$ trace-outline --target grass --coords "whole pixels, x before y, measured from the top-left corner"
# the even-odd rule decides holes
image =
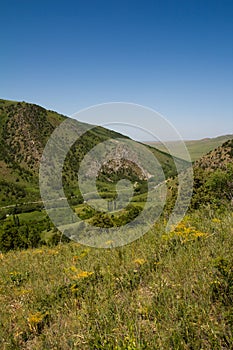
[[[132,244],[118,249],[94,249],[82,246],[76,243],[62,244],[54,248],[45,247],[1,254],[0,277],[0,345],[1,349],[84,349],[123,349],[128,350],[151,349],[231,349],[233,345],[233,310],[232,306],[233,290],[233,261],[232,257],[233,239],[233,217],[231,211],[220,216],[210,211],[199,211],[188,215],[173,233],[165,234],[164,229],[164,222],[157,223],[153,230]]]
[[[19,220],[25,223],[30,223],[31,221],[38,222],[44,220],[46,216],[47,215],[45,211],[32,211],[34,212],[24,213],[18,214]]]
[[[214,138],[209,138],[198,140],[189,140],[185,141],[185,144],[190,154],[191,160],[195,161],[205,154],[206,154],[212,150],[222,145],[222,144],[230,139],[232,139],[233,135],[226,135]],[[162,144],[158,142],[148,142],[146,143],[162,151],[167,152],[167,151],[166,147]],[[173,141],[175,142],[170,141],[172,142],[167,142],[168,145],[170,145],[171,149],[179,151],[179,141]]]

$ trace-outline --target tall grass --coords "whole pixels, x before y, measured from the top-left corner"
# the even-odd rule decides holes
[[[233,349],[233,260],[232,256],[233,246],[233,216],[230,212],[217,218],[214,213],[198,211],[186,217],[173,233],[166,234],[164,230],[164,222],[160,222],[146,235],[130,245],[116,249],[94,249],[82,246],[76,243],[62,244],[54,248],[31,249],[23,251],[15,251],[0,255],[0,349],[59,349],[63,350],[74,349],[123,349],[128,350],[151,349]]]

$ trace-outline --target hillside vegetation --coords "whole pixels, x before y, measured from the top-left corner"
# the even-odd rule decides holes
[[[195,162],[193,167],[194,171],[194,184],[193,205],[195,208],[201,206],[211,203],[217,206],[222,205],[226,202],[233,204],[233,139],[231,139],[223,144],[223,145],[210,152],[199,160]]]
[[[227,141],[217,148],[202,157],[193,164],[193,172],[194,178],[192,198],[190,208],[190,210],[201,208],[210,207],[214,209],[217,209],[221,207],[230,207],[232,211],[233,197],[233,139]],[[169,189],[169,199],[167,202],[167,209],[171,211],[174,205],[178,187],[178,182],[177,178],[169,179],[167,184]]]

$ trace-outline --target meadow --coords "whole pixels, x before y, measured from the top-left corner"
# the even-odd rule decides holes
[[[233,259],[232,255],[233,243],[233,216],[230,210],[219,212],[206,208],[189,213],[173,232],[165,233],[165,219],[161,219],[151,230],[140,239],[127,246],[111,250],[111,241],[108,249],[96,249],[84,246],[74,242],[59,244],[55,247],[44,246],[33,249],[10,251],[0,255],[0,347],[5,350],[12,349],[59,349],[63,350],[74,349],[111,349],[115,350],[168,349],[231,349],[233,345]]]
[[[225,142],[230,139],[232,139],[232,135],[223,135],[225,136],[221,136],[213,138],[208,138],[197,140],[186,140],[185,143],[186,146],[190,155],[192,161],[196,161],[197,160],[204,155],[209,152],[220,146]],[[147,144],[156,148],[164,152],[168,152],[165,146],[159,142],[147,142]],[[180,145],[179,141],[171,141],[167,142],[168,146],[173,150],[179,152],[179,149]],[[172,150],[171,153],[172,155]]]

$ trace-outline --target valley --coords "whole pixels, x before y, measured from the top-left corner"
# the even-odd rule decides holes
[[[55,209],[62,226],[66,200],[72,210],[70,221],[77,215],[82,220],[78,229],[86,239],[90,233],[82,229],[85,224],[106,230],[102,237],[97,236],[96,241],[102,248],[80,244],[81,234],[76,241],[61,233],[48,216],[50,202],[42,202],[39,189],[39,167],[44,147],[52,132],[66,117],[32,104],[0,100],[0,303],[1,308],[0,329],[0,344],[3,349],[87,349],[139,350],[144,349],[230,349],[233,342],[232,328],[233,276],[233,230],[232,200],[233,196],[233,141],[230,134],[213,141],[196,141],[191,153],[194,161],[192,167],[194,176],[192,197],[185,216],[172,230],[167,231],[167,224],[176,202],[179,185],[175,163],[170,155],[149,145],[145,146],[157,159],[164,173],[163,179],[159,172],[143,174],[135,164],[121,160],[121,155],[113,162],[105,163],[96,180],[97,191],[87,190],[85,194],[81,193],[77,176],[79,165],[86,153],[97,144],[110,139],[111,153],[116,139],[134,143],[132,149],[125,149],[134,161],[139,161],[134,152],[140,145],[121,134],[99,127],[88,132],[72,148],[66,158],[62,175],[65,197],[58,197],[55,202],[51,199],[51,209]],[[130,236],[138,238],[128,244],[115,247],[115,237],[108,235],[110,228],[122,228],[143,213],[147,209],[150,218],[158,214],[157,219],[144,235],[137,236],[143,225],[130,226]],[[192,165],[181,159],[177,159],[185,175]],[[98,164],[97,159],[86,171],[88,182]],[[208,152],[200,157],[203,142],[208,142]]]

